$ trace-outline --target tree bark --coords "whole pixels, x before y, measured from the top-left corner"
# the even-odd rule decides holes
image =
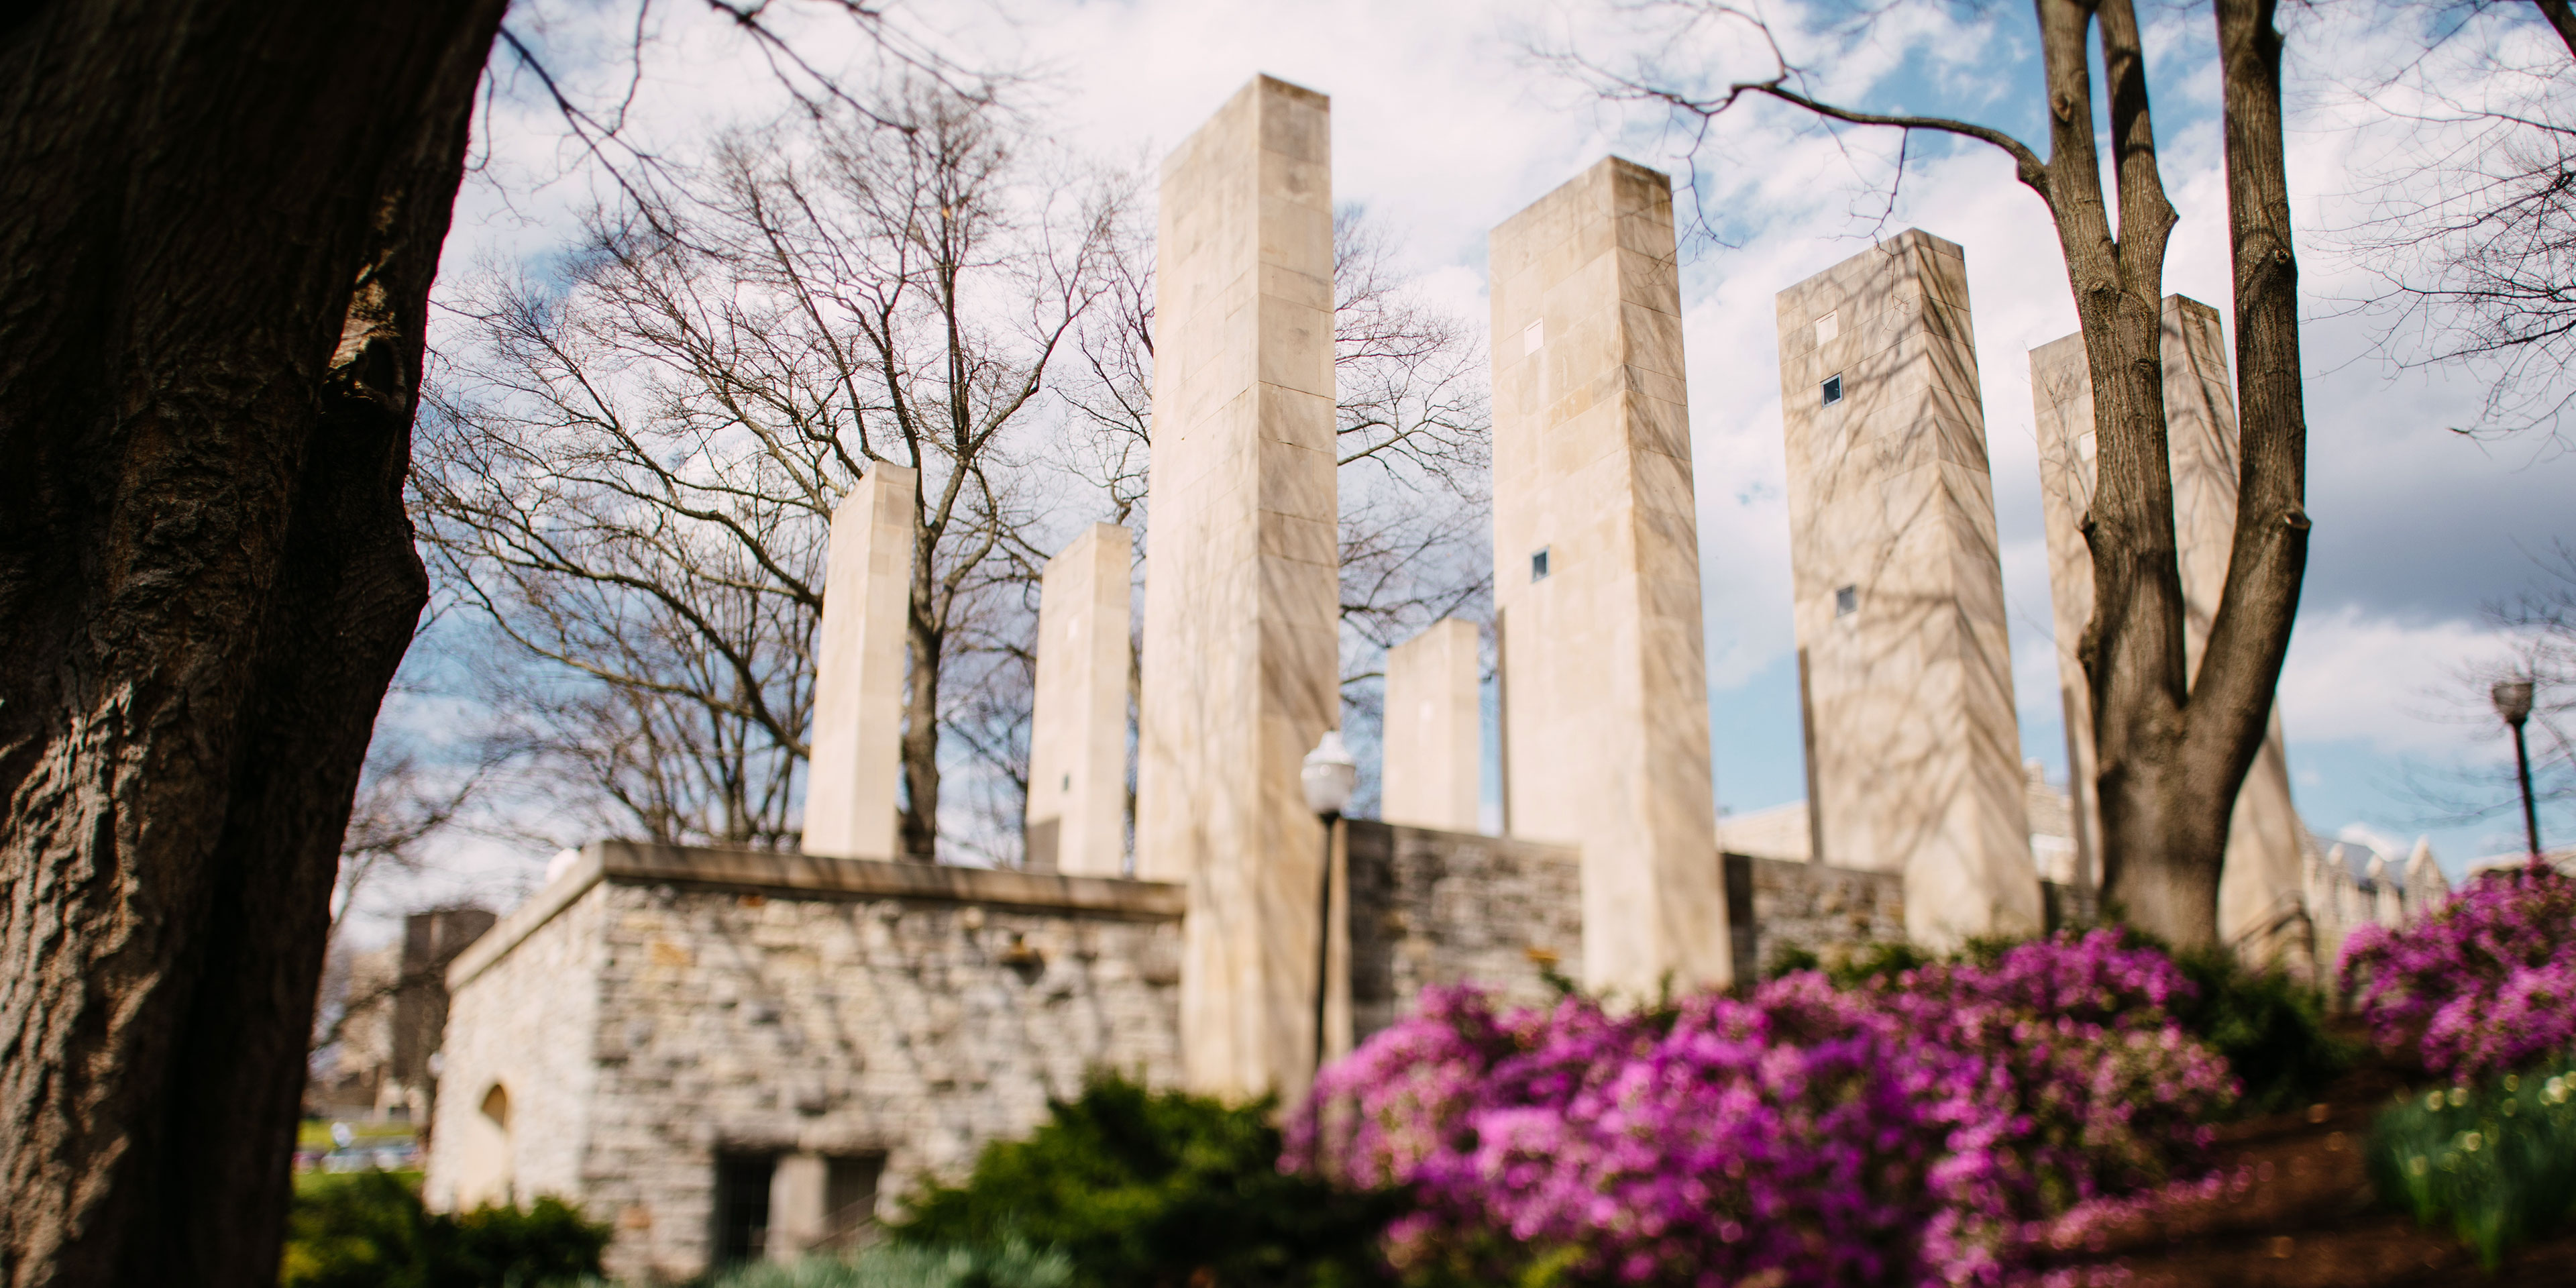
[[[293,1137],[336,854],[376,711],[427,593],[401,501],[429,290],[463,161],[474,88],[502,10],[501,0],[438,0],[353,8],[301,0],[43,0],[0,12],[0,461],[0,787],[0,1284],[274,1284]]]
[[[2223,74],[2223,126],[2235,303],[2235,346],[2240,432],[2239,502],[2227,577],[2193,689],[2181,795],[2221,812],[2215,835],[2224,843],[2224,815],[2263,741],[2301,596],[2311,521],[2304,508],[2305,430],[2295,251],[2286,185],[2281,88],[2282,41],[2274,24],[2275,0],[2216,0],[2215,9]]]
[[[2118,916],[2181,946],[2207,943],[2215,938],[2218,882],[2234,787],[2205,798],[2192,794],[2204,781],[2184,761],[2193,702],[2184,649],[2184,602],[2180,581],[2161,361],[2162,272],[2175,215],[2161,183],[2139,30],[2130,0],[2038,0],[2052,124],[2046,194],[2057,225],[2089,358],[2097,447],[2097,483],[2083,530],[2092,555],[2096,593],[2092,620],[2078,646],[2094,708],[2102,822],[2104,899]],[[2087,29],[2098,29],[2118,212],[2116,233],[2102,192],[2087,54]]]
[[[915,556],[916,572],[907,631],[909,658],[904,728],[899,748],[906,799],[899,818],[899,843],[904,858],[921,862],[936,862],[941,771],[938,763],[939,729],[939,684],[943,658],[939,636],[930,625],[927,609],[930,549],[927,542]]]
[[[2569,50],[2572,56],[2576,56],[2576,8],[2572,8],[2568,0],[2535,0],[2536,4]],[[2270,24],[2267,16],[2263,25],[2268,28]],[[2277,44],[2277,31],[2273,36]]]

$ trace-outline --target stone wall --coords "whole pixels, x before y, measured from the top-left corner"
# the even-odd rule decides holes
[[[585,863],[496,925],[450,967],[448,1017],[424,1189],[428,1202],[438,1209],[459,1209],[547,1194],[578,1195],[584,1173],[582,1151],[596,1070],[592,1057],[599,1027],[600,991],[596,986],[606,902],[594,865]]]
[[[1773,967],[1787,948],[1803,949],[1827,960],[1864,944],[1905,941],[1904,880],[1901,873],[1867,871],[1730,853],[1723,856],[1728,882],[1738,980],[1756,979]],[[2091,890],[2043,881],[2041,887],[2048,931],[2089,925],[2096,919],[2098,900]]]
[[[1730,887],[1730,907],[1738,909],[1734,923],[1737,978],[1750,981],[1775,964],[1783,949],[1793,946],[1824,956],[1858,944],[1905,940],[1902,872],[1876,872],[1729,854],[1723,856]]]
[[[429,1192],[434,1203],[471,1202],[472,1141],[443,1125],[472,1119],[490,1087],[505,1087],[512,1108],[507,1131],[494,1130],[511,1194],[559,1193],[617,1227],[607,1269],[635,1281],[682,1280],[706,1269],[715,1236],[718,1156],[883,1160],[875,1204],[881,1215],[926,1174],[959,1175],[986,1141],[1027,1135],[1044,1119],[1048,1097],[1074,1094],[1087,1070],[1108,1065],[1166,1086],[1176,1080],[1180,891],[1152,883],[606,842],[458,961]]]
[[[1571,847],[1354,820],[1346,824],[1352,1031],[1360,1042],[1409,1012],[1424,987],[1475,981],[1511,1002],[1545,1004],[1556,995],[1542,975],[1550,967],[1571,974],[1581,960],[1580,863]]]

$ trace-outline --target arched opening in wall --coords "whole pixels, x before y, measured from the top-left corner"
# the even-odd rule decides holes
[[[511,1135],[511,1098],[505,1087],[496,1080],[477,1101],[477,1112],[460,1124],[456,1197],[460,1206],[469,1208],[486,1203],[509,1204],[515,1202],[515,1152]]]

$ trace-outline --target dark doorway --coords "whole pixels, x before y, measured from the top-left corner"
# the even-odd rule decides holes
[[[712,1269],[759,1259],[764,1254],[770,1218],[770,1196],[775,1163],[774,1155],[722,1153],[716,1162]]]
[[[853,1250],[868,1241],[874,1232],[877,1191],[885,1160],[883,1155],[872,1155],[830,1157],[827,1161],[825,1219],[826,1246],[841,1251]]]

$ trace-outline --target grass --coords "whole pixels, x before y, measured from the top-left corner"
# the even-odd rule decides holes
[[[359,1177],[372,1174],[367,1170],[334,1173],[316,1170],[295,1173],[293,1178],[294,1194],[297,1199],[314,1198],[347,1186]],[[388,1171],[382,1174],[392,1177],[414,1192],[418,1191],[423,1179],[424,1172],[414,1169]]]
[[[2548,1235],[2576,1212],[2576,1060],[2563,1059],[2478,1087],[2438,1088],[2399,1102],[2376,1119],[2366,1160],[2380,1198],[2411,1213],[2425,1226],[2447,1223],[2491,1272],[2514,1247]]]
[[[298,1149],[329,1149],[335,1146],[331,1129],[336,1121],[346,1121],[353,1132],[353,1143],[362,1144],[413,1139],[416,1135],[415,1124],[405,1121],[372,1122],[352,1120],[306,1119],[299,1123],[297,1145]]]
[[[752,1264],[717,1274],[706,1288],[1069,1288],[1074,1279],[1073,1265],[1062,1253],[1011,1242],[997,1245],[934,1247],[876,1246],[847,1257],[810,1257],[791,1264]]]

